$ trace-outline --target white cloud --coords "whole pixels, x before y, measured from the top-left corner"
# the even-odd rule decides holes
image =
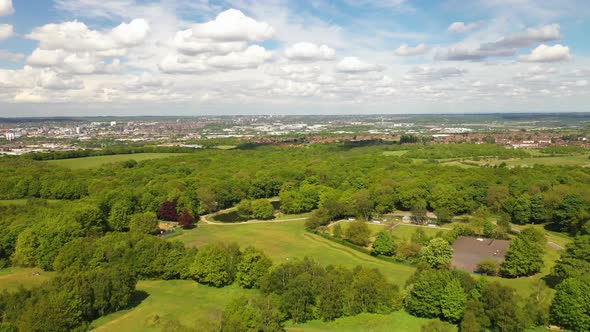
[[[517,50],[531,46],[537,43],[561,39],[560,27],[557,23],[536,28],[529,28],[522,32],[515,33],[502,37],[495,41],[481,44],[468,43],[462,43],[450,46],[446,50],[438,52],[435,57],[436,59],[454,61],[478,61],[486,59],[490,57],[507,56],[513,56]]]
[[[519,61],[530,62],[554,62],[563,61],[567,60],[571,58],[570,51],[569,47],[558,44],[550,46],[543,44],[535,48],[531,53],[527,55],[523,55],[519,57]]]
[[[15,95],[14,100],[15,102],[26,103],[40,103],[49,101],[48,98],[42,95],[37,92],[29,90],[25,91],[23,91]]]
[[[431,66],[416,66],[411,69],[404,77],[404,79],[412,81],[421,80],[431,81],[463,76],[467,71],[467,70],[454,67],[435,68]]]
[[[242,41],[224,42],[215,42],[209,39],[203,39],[195,37],[192,29],[178,31],[175,35],[173,42],[174,47],[180,52],[187,55],[193,55],[205,53],[220,54],[228,54],[228,53],[242,50],[246,48],[247,43]]]
[[[336,66],[336,70],[343,73],[361,73],[377,71],[382,71],[383,69],[382,67],[368,63],[358,59],[357,57],[344,57]]]
[[[232,52],[226,55],[220,56],[215,56],[207,59],[206,63],[213,67],[223,69],[237,69],[254,68],[261,65],[272,57],[272,53],[268,51],[263,47],[257,45],[253,45],[241,52]]]
[[[454,22],[448,27],[448,31],[460,33],[464,33],[472,31],[479,27],[479,23],[472,23],[466,24],[463,22]]]
[[[116,27],[111,31],[110,35],[119,47],[125,47],[136,46],[142,43],[146,38],[150,30],[148,22],[144,19],[133,19],[129,24],[123,23]]]
[[[330,60],[334,59],[335,55],[335,50],[325,45],[319,46],[313,43],[305,42],[299,42],[286,49],[285,53],[286,57],[292,60],[307,61]]]
[[[128,24],[123,23],[109,32],[103,32],[89,29],[84,23],[76,21],[65,22],[58,24],[48,24],[34,29],[31,33],[27,35],[27,38],[39,41],[39,48],[50,50],[61,49],[74,52],[77,51],[102,51],[125,48],[141,44],[145,39],[149,31],[149,25],[144,19],[135,19]]]
[[[212,56],[208,55],[188,56],[181,54],[171,54],[167,56],[160,62],[158,66],[161,71],[172,74],[173,73],[197,73],[212,72],[216,70],[234,70],[250,68],[255,68],[272,59],[272,52],[267,51],[265,48],[257,45],[252,45],[242,51],[231,52],[224,55],[218,55]]]
[[[26,61],[27,65],[35,67],[48,67],[65,72],[80,74],[96,74],[121,72],[123,69],[118,59],[113,60],[110,64],[106,63],[102,58],[91,52],[78,52],[70,53],[60,49],[54,50],[47,50],[36,48]]]
[[[12,0],[0,0],[0,17],[3,16],[8,16],[13,14],[14,13],[14,9],[12,4]]]
[[[67,77],[50,70],[43,70],[40,75],[37,82],[38,86],[48,89],[57,90],[70,90],[83,89],[84,85],[83,81],[76,79]]]
[[[195,37],[215,40],[220,41],[261,41],[271,38],[274,34],[274,30],[267,22],[259,22],[251,18],[244,15],[241,11],[234,9],[229,9],[219,14],[215,20],[200,24],[195,25],[192,29]]]
[[[203,59],[199,58],[190,57],[179,54],[173,54],[167,56],[160,62],[158,66],[160,70],[166,73],[172,74],[179,73],[177,74],[194,73],[205,72],[210,70],[210,67],[204,63]]]
[[[405,44],[402,45],[394,51],[394,54],[398,56],[413,56],[422,55],[427,53],[430,51],[430,47],[427,45],[423,43],[422,43],[414,47],[411,47]]]
[[[7,39],[13,36],[14,32],[13,30],[13,26],[9,24],[0,24],[0,41]]]
[[[26,64],[37,67],[45,67],[56,66],[63,62],[63,60],[66,56],[66,52],[62,50],[46,50],[38,48],[37,47],[27,59]]]
[[[523,32],[515,33],[502,38],[494,42],[482,44],[481,50],[513,49],[517,49],[531,46],[536,43],[557,40],[561,39],[560,26],[559,24],[552,24],[536,28],[529,28]]]

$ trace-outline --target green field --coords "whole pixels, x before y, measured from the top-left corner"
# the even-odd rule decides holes
[[[252,245],[262,250],[277,263],[283,262],[289,259],[300,258],[308,256],[316,260],[323,265],[340,265],[348,267],[353,267],[360,265],[377,268],[391,281],[402,286],[413,272],[414,268],[406,265],[389,263],[375,258],[305,231],[304,220],[276,223],[246,224],[224,225],[201,225],[174,238],[181,241],[187,245],[199,247],[209,243],[218,242],[235,242],[243,246]]]
[[[198,284],[194,281],[178,280],[164,281],[160,280],[140,281],[137,286],[137,290],[148,296],[134,308],[117,312],[100,318],[92,323],[91,327],[95,328],[95,331],[161,331],[164,325],[171,320],[176,320],[186,326],[193,328],[203,327],[210,320],[208,315],[218,315],[231,299],[243,295],[254,294],[254,291],[244,290],[234,285],[222,288],[214,288]]]
[[[387,331],[395,332],[420,331],[422,326],[429,322],[429,319],[419,318],[410,315],[403,310],[401,310],[388,315],[384,315],[363,313],[356,316],[339,318],[332,322],[325,322],[317,320],[308,322],[304,324],[296,326],[287,326],[287,331],[308,332],[334,331],[341,332],[356,332],[360,331],[367,332],[383,332]]]
[[[111,155],[77,158],[54,160],[42,161],[44,162],[63,167],[74,169],[85,169],[99,167],[105,164],[130,160],[141,161],[145,160],[166,158],[168,157],[182,155],[181,153],[136,153],[138,154],[133,154]]]
[[[16,290],[20,286],[27,288],[41,285],[45,281],[49,279],[53,276],[54,272],[46,272],[39,268],[28,268],[11,267],[0,270],[0,291],[7,290]],[[39,272],[39,275],[34,275],[35,272]]]
[[[135,307],[102,317],[92,323],[91,327],[96,331],[159,331],[173,319],[188,327],[193,328],[197,331],[206,331],[213,325],[228,302],[235,297],[254,295],[256,291],[241,289],[234,285],[222,288],[216,288],[200,285],[192,281],[140,281],[137,287],[139,291],[145,292],[143,300]],[[304,324],[295,325],[287,323],[287,331],[299,332],[334,331],[342,332],[355,331],[393,331],[419,331],[420,327],[430,320],[413,317],[402,310],[388,315],[370,314],[365,313],[357,316],[340,318],[333,322],[311,321]]]
[[[13,200],[0,200],[0,206],[20,205],[26,205],[29,201],[29,199],[15,199]],[[59,202],[59,200],[47,199],[49,200],[41,200],[46,202],[49,204]]]
[[[13,200],[0,200],[0,206],[21,205],[23,205],[27,204],[28,200],[29,199],[15,199]]]
[[[416,232],[419,228],[423,230],[425,234],[429,237],[435,237],[438,233],[443,232],[443,233],[448,231],[448,229],[431,227],[427,227],[411,225],[407,224],[400,223],[389,229],[390,229],[391,233],[396,239],[401,240],[411,240],[412,235]],[[371,235],[374,236],[379,232],[388,228],[389,225],[385,224],[377,224],[369,223],[368,226],[371,232]],[[349,227],[350,223],[346,222],[340,222],[343,233],[347,231],[345,230]],[[330,228],[334,228],[333,224]]]
[[[481,165],[489,165],[493,166],[505,163],[509,166],[515,167],[517,166],[526,167],[530,167],[537,164],[541,165],[558,166],[575,166],[590,167],[590,159],[588,154],[582,154],[584,155],[562,156],[530,157],[531,158],[515,158],[503,160],[495,158],[483,158],[478,160],[466,159],[458,160],[440,161],[444,165],[451,165],[469,168],[470,167],[477,167],[471,163],[475,163]]]

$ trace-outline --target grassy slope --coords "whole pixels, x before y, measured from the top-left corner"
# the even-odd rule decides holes
[[[242,246],[251,245],[261,249],[277,263],[283,262],[290,259],[308,256],[313,258],[323,265],[341,265],[349,267],[360,265],[377,268],[383,272],[390,280],[402,285],[413,272],[414,268],[405,265],[388,263],[356,251],[305,231],[303,220],[278,223],[267,223],[261,224],[221,226],[215,225],[202,225],[175,238],[190,246],[200,246],[217,241],[228,242],[236,242]]]
[[[10,268],[0,269],[0,291],[7,290],[16,290],[19,286],[28,287],[32,287],[41,285],[45,281],[51,278],[54,273],[52,272],[46,272],[39,268],[30,268],[8,267]],[[40,275],[33,275],[34,272],[40,272]]]
[[[132,159],[138,161],[153,159],[157,159],[180,155],[179,153],[140,153],[136,154],[128,154],[116,155],[100,156],[66,159],[42,161],[52,164],[72,169],[82,169],[98,167],[104,164],[115,162],[127,161]]]
[[[96,331],[125,331],[129,332],[152,331],[160,331],[166,322],[170,320],[177,320],[184,325],[191,327],[197,327],[208,321],[208,316],[219,312],[224,309],[227,303],[233,298],[243,295],[253,294],[254,291],[244,290],[234,285],[220,289],[201,285],[193,281],[179,280],[164,281],[159,279],[152,281],[140,281],[136,289],[145,292],[149,295],[138,305],[134,308],[117,312],[100,318],[92,323]]]
[[[587,154],[582,155],[564,156],[553,156],[532,158],[516,158],[504,160],[487,158],[478,160],[477,161],[466,158],[463,159],[464,161],[481,165],[498,165],[504,162],[510,166],[518,166],[529,167],[537,164],[555,166],[579,166],[590,167],[590,160]],[[451,165],[465,167],[475,167],[471,165],[462,164],[459,160],[446,161],[448,162],[440,161],[445,165]]]
[[[384,315],[364,313],[353,317],[344,317],[331,322],[313,321],[297,326],[287,325],[287,331],[308,332],[332,331],[345,332],[356,332],[360,331],[369,332],[395,332],[420,331],[421,326],[429,322],[429,319],[417,318],[410,315],[404,311],[400,310],[389,315]]]

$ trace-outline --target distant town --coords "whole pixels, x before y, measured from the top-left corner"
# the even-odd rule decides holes
[[[138,145],[175,146],[189,148],[203,148],[207,141],[234,141],[267,144],[327,143],[342,141],[379,141],[386,142],[399,141],[402,136],[410,135],[427,144],[474,143],[493,143],[517,149],[541,148],[551,146],[573,146],[590,147],[589,135],[590,113],[575,113],[571,114],[526,115],[429,115],[303,116],[231,116],[187,117],[83,118],[50,118],[44,119],[26,118],[18,119],[8,118],[0,119],[0,155],[18,155],[36,152],[66,151],[82,149],[97,149],[114,145]]]

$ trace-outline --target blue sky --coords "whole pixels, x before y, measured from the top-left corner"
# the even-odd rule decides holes
[[[336,1],[230,0],[224,1],[182,0],[0,0],[0,116],[101,115],[174,115],[272,113],[276,114],[331,113],[440,113],[590,111],[590,44],[586,33],[590,30],[590,3],[585,0],[546,1],[542,0],[340,0]]]

